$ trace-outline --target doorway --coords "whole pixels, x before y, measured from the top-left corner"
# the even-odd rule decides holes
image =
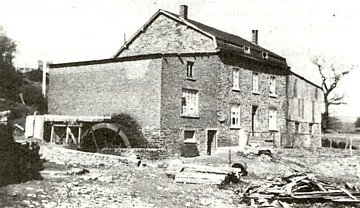
[[[251,128],[252,136],[256,135],[255,134],[256,125],[257,117],[257,112],[258,106],[253,105],[252,107],[251,122]]]
[[[207,155],[211,155],[214,150],[215,150],[216,146],[216,132],[218,131],[214,130],[208,130],[207,133]]]

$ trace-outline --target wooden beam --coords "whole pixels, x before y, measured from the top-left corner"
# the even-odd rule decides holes
[[[68,123],[70,124],[53,124],[53,126],[58,127],[83,127],[83,124],[72,124]]]
[[[69,136],[69,130],[68,132],[69,127],[66,127],[66,132],[65,130],[66,134],[65,143],[68,144]]]
[[[53,143],[54,141],[54,126],[55,125],[51,124],[51,130],[50,139],[50,143]]]
[[[77,143],[80,147],[81,139],[81,132],[82,128],[83,127],[79,126],[78,133],[78,139]]]

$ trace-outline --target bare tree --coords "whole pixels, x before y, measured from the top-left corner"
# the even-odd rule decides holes
[[[313,57],[312,62],[317,66],[321,79],[321,87],[323,94],[325,109],[322,119],[323,129],[328,129],[330,126],[329,107],[332,105],[338,105],[347,104],[344,100],[345,94],[339,94],[334,91],[339,85],[339,83],[345,75],[349,74],[353,70],[354,66],[348,67],[341,65],[336,65],[334,62],[330,63],[326,61],[323,57]]]

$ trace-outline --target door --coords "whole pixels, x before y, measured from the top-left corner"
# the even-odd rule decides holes
[[[207,133],[207,155],[211,155],[211,154],[216,147],[216,130],[208,130]]]
[[[251,123],[251,128],[252,136],[256,135],[255,134],[256,124],[257,117],[255,116],[257,116],[256,114],[258,107],[259,106],[252,106],[252,110]]]

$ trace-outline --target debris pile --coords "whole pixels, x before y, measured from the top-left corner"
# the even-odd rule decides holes
[[[356,197],[360,195],[360,191],[353,191],[343,188],[339,188],[317,180],[312,174],[300,175],[294,175],[282,178],[278,178],[260,185],[249,185],[241,194],[239,190],[235,191],[242,196],[242,201],[246,202],[250,205],[255,205],[268,206],[270,207],[275,204],[280,205],[285,207],[286,202],[311,201],[319,202],[326,201],[350,203],[360,203],[360,198]]]
[[[179,172],[175,174],[175,182],[181,183],[212,184],[216,185],[232,183],[238,183],[240,176],[244,175],[244,170],[240,168],[226,167],[214,167],[202,165],[192,165],[188,164],[183,166]]]

